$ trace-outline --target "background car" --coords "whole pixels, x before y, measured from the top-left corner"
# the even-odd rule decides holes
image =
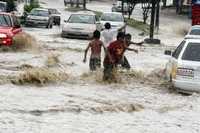
[[[185,37],[185,39],[196,38],[200,38],[200,25],[195,25],[194,27],[193,25]]]
[[[7,12],[7,2],[4,2],[0,1],[0,12]]]
[[[61,15],[60,11],[59,13],[57,9],[50,8],[48,9],[50,13],[53,18],[53,23],[56,25],[60,25],[61,23]]]
[[[97,30],[101,30],[101,25],[99,21],[97,16],[92,12],[87,12],[88,11],[84,12],[79,12],[71,15],[67,21],[65,21],[65,22],[62,29],[62,37],[80,38],[84,38],[88,39],[92,38],[93,34],[93,33],[97,28]]]
[[[32,10],[28,15],[26,18],[25,25],[28,26],[45,26],[47,28],[52,28],[53,26],[53,18],[48,10],[49,9],[38,8],[34,8],[36,9],[32,9]]]
[[[17,17],[12,14],[6,13],[2,13],[1,11],[0,16],[0,45],[8,46],[12,45],[13,39],[13,37],[16,37],[14,36],[22,32],[22,30],[19,22],[17,18]]]
[[[111,28],[114,29],[122,29],[123,27],[123,32],[127,31],[126,30],[126,25],[125,20],[122,14],[123,13],[111,12],[106,12],[102,14],[100,18],[101,25],[104,26],[107,22],[111,24]]]
[[[117,1],[117,2],[113,4],[112,11],[113,12],[122,12],[122,1]],[[128,8],[129,10],[128,5],[125,1],[123,9],[124,11],[124,13],[128,13]]]
[[[189,93],[194,91],[196,92],[200,92],[200,39],[185,39],[185,40],[181,42],[181,43],[176,49],[173,53],[169,51],[167,52],[166,50],[166,54],[168,55],[172,55],[169,61],[166,66],[166,70],[167,78],[168,76],[171,82],[172,80],[173,85],[178,91],[185,92],[189,92]]]

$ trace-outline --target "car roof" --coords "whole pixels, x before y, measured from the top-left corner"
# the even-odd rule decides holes
[[[200,44],[200,38],[191,38],[187,39],[183,39],[187,42],[195,42]]]
[[[46,8],[49,10],[58,10],[55,8]]]
[[[95,15],[95,13],[91,11],[81,11],[74,13],[71,15],[75,14],[88,15]]]
[[[0,12],[1,15],[14,15],[12,13],[2,12]]]
[[[48,9],[44,8],[35,8],[32,10],[37,10],[48,11]]]
[[[122,13],[116,12],[103,12],[103,14],[115,14],[122,15]]]
[[[190,28],[193,29],[200,28],[200,25],[195,25]]]

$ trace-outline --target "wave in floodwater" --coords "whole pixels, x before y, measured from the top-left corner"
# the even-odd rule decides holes
[[[38,49],[38,45],[39,47],[38,43],[34,37],[27,33],[23,32],[21,33],[20,33],[16,35],[15,36],[13,39],[13,44],[10,46],[2,46],[0,47],[0,51],[6,51],[4,52],[11,51],[21,51],[29,49],[30,50],[34,50]]]

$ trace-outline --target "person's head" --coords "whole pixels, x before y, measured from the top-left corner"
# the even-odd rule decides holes
[[[107,22],[108,23],[105,23],[104,27],[105,25],[105,29],[111,29],[111,24]]]
[[[96,30],[93,32],[93,38],[96,39],[100,39],[101,34],[100,31]]]
[[[119,32],[117,36],[117,40],[122,42],[123,41],[124,41],[125,36],[124,32]]]
[[[126,42],[131,42],[132,37],[131,34],[130,35],[129,33],[125,35],[125,38]]]

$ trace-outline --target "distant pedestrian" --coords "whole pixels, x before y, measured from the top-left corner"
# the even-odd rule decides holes
[[[112,29],[111,24],[107,22],[104,26],[105,26],[105,28],[102,32],[102,34],[101,39],[106,47],[108,47],[111,42],[115,40],[118,33],[119,32],[126,27],[124,26],[119,29]]]
[[[101,67],[101,49],[103,46],[105,53],[106,51],[105,45],[104,47],[102,40],[101,42],[100,38],[101,34],[97,29],[95,32],[94,30],[93,36],[93,40],[90,42],[85,51],[83,62],[85,63],[87,58],[87,53],[90,48],[91,48],[91,54],[90,58],[89,65],[91,71],[95,71],[96,69]]]

